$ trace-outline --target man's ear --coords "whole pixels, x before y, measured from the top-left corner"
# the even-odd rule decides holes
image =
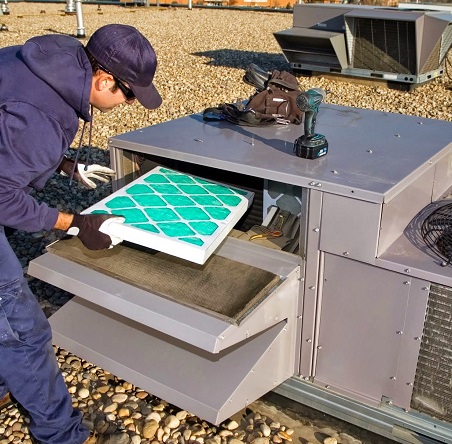
[[[114,86],[114,81],[113,76],[107,73],[101,72],[100,73],[93,76],[93,80],[94,86],[98,91],[102,91],[105,89],[109,89]]]

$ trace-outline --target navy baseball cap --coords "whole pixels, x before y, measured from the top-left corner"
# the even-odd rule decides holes
[[[153,48],[148,40],[133,26],[119,24],[110,24],[97,29],[90,38],[86,46],[87,49],[98,62],[120,80],[127,83],[137,99],[143,106],[149,109],[154,109],[160,106],[162,102],[161,96],[153,84],[153,80],[157,65],[157,59]]]

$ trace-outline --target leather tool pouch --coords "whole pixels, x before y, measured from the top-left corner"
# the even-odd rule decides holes
[[[297,106],[296,99],[301,92],[296,77],[286,71],[282,71],[274,70],[268,73],[252,63],[247,69],[243,79],[247,83],[256,87],[256,91],[245,103],[227,104],[221,104],[217,107],[208,108],[204,110],[203,117],[204,121],[221,120],[226,120],[232,123],[243,126],[266,126],[276,124],[300,124],[303,117],[303,113]]]

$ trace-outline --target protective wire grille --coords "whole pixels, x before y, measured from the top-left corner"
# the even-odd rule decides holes
[[[418,361],[411,403],[411,407],[417,410],[431,415],[441,420],[452,422],[452,351],[451,347],[452,341],[452,288],[431,284],[425,323]]]
[[[426,217],[421,227],[421,235],[424,241],[429,248],[436,253],[439,257],[445,261],[444,265],[449,265],[452,260],[452,203],[438,208]]]
[[[355,68],[386,72],[406,74],[416,74],[416,46],[415,26],[414,22],[391,20],[360,18],[356,18],[355,23],[353,27],[354,31],[352,65]]]

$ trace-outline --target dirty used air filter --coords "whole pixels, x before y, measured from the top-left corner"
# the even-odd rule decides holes
[[[447,266],[452,262],[452,202],[451,204],[447,204],[433,211],[424,221],[421,227],[421,235],[427,246],[436,253],[439,257],[445,261],[444,265]]]

